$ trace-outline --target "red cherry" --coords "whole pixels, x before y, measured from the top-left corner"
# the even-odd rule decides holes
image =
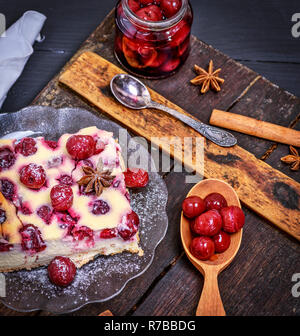
[[[124,54],[125,57],[130,66],[134,67],[135,68],[142,68],[146,67],[144,65],[139,58],[138,49],[140,46],[140,44],[130,39],[125,36],[123,36],[122,43],[122,47]]]
[[[178,58],[175,58],[171,59],[164,63],[161,68],[161,71],[168,73],[172,72],[172,71],[176,70],[177,66],[178,68],[180,64],[180,59]]]
[[[51,201],[53,209],[57,211],[65,211],[69,209],[72,205],[73,203],[73,191],[71,187],[66,185],[57,185],[52,188],[50,194]]]
[[[43,251],[46,247],[46,245],[43,240],[41,234],[40,230],[35,226],[31,224],[28,224],[24,226],[19,230],[21,237],[21,245],[23,250],[27,251],[32,254],[37,253]]]
[[[126,187],[131,188],[135,188],[144,187],[148,184],[149,180],[149,177],[148,172],[142,169],[132,168],[128,168],[124,173],[124,175]]]
[[[178,12],[182,5],[182,1],[180,0],[161,0],[160,3],[162,9],[166,17],[169,18],[173,16]]]
[[[195,231],[194,232],[195,219],[190,219],[190,221],[189,222],[191,231],[194,233]]]
[[[74,182],[71,176],[66,174],[61,175],[57,180],[57,182],[58,180],[60,184],[63,184],[68,186],[72,186],[74,183]]]
[[[115,229],[105,229],[100,232],[100,236],[98,236],[102,239],[108,239],[115,238],[117,235],[117,230]]]
[[[152,5],[142,8],[136,12],[136,15],[140,17],[142,19],[146,21],[161,21],[163,18],[162,12],[158,6],[154,5]]]
[[[198,259],[201,260],[207,260],[211,257],[212,257],[215,252],[215,247],[214,243],[212,239],[208,237],[200,236],[202,237],[197,237],[193,239],[190,248],[191,253]]]
[[[130,36],[140,43],[146,42],[148,44],[149,48],[150,46],[155,48],[155,45],[154,45],[157,40],[157,38],[156,34],[152,31],[148,31],[141,29],[135,31],[133,35],[132,33]],[[151,42],[153,43],[150,43]]]
[[[237,206],[230,206],[221,209],[221,214],[223,222],[223,230],[227,232],[232,233],[239,231],[244,225],[245,221],[245,216],[242,210],[242,209]]]
[[[76,267],[72,261],[68,258],[59,256],[54,258],[51,262],[48,267],[48,275],[51,282],[56,285],[61,287],[65,287],[72,283],[75,277],[76,273]]]
[[[12,182],[7,179],[0,179],[0,188],[1,192],[5,198],[11,201],[13,200],[15,194],[15,190],[16,188],[13,182]]]
[[[86,135],[72,135],[68,140],[66,144],[66,147],[68,152],[73,159],[79,160],[86,159],[90,157],[94,154],[95,146],[95,142],[92,136]]]
[[[190,41],[188,40],[186,40],[178,46],[178,56],[180,57],[184,55],[189,51],[190,47]]]
[[[128,5],[131,10],[135,13],[141,8],[140,5],[140,1],[138,0],[128,0]]]
[[[84,238],[93,239],[94,233],[95,232],[91,229],[85,226],[81,226],[77,227],[76,226],[72,229],[71,234],[75,241],[80,241],[84,239]]]
[[[143,67],[153,67],[153,66],[155,63],[158,55],[156,50],[152,47],[142,45],[137,49],[140,59],[140,61],[143,65]]]
[[[175,26],[170,30],[170,36],[172,36],[172,40],[171,45],[175,47],[180,47],[187,39],[190,33],[191,29],[189,24],[187,24],[184,20],[182,21],[181,21]]]
[[[217,193],[211,193],[205,197],[204,201],[206,209],[206,210],[210,210],[214,209],[220,211],[222,208],[227,207],[227,202],[223,196],[221,194]]]
[[[18,153],[19,153],[26,157],[34,154],[37,152],[36,141],[32,138],[23,138],[15,147],[15,152]]]
[[[150,5],[151,3],[151,6],[154,2],[154,0],[139,0],[140,4],[144,6]]]
[[[0,149],[0,171],[2,171],[4,169],[10,168],[15,162],[15,156],[13,152],[8,148],[4,148]]]
[[[210,210],[204,213],[203,213],[195,219],[195,222],[193,226],[193,229],[196,234],[208,236],[213,236],[215,235],[221,230],[222,226],[222,218],[218,211],[214,210]]]
[[[33,189],[39,189],[43,186],[46,181],[46,174],[44,168],[41,166],[32,163],[30,164],[25,166],[21,169],[20,174],[20,181],[27,187]]]
[[[157,53],[157,54],[156,58],[151,61],[153,62],[149,62],[148,66],[153,68],[157,68],[161,67],[164,63],[168,61],[168,51],[161,49],[161,52]]]
[[[118,228],[118,232],[119,234],[125,241],[130,239],[131,238],[137,233],[139,224],[139,218],[137,214],[133,211],[131,213],[127,214],[126,218],[126,222],[123,226],[123,224]]]
[[[53,213],[50,207],[46,205],[42,205],[37,211],[37,215],[48,225],[52,222],[51,221]]]
[[[53,150],[54,150],[58,147],[58,143],[56,141],[44,140],[44,142],[47,146]]]
[[[69,213],[56,212],[55,214],[57,217],[59,224],[60,222],[59,227],[63,229],[67,229],[67,235],[71,235],[71,233],[74,227],[77,223],[78,219],[76,218],[72,218]]]
[[[106,202],[102,200],[96,200],[93,204],[92,213],[95,215],[103,215],[109,212],[110,211],[110,207],[107,202]]]
[[[213,240],[215,245],[215,251],[219,253],[221,253],[225,251],[229,248],[231,240],[230,235],[221,230],[217,235],[213,236]]]
[[[193,218],[199,216],[205,209],[204,203],[202,199],[203,198],[201,198],[197,196],[189,196],[183,201],[182,205],[182,209],[185,216],[189,218]]]

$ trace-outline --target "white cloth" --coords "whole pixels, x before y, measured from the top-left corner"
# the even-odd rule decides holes
[[[26,63],[33,51],[32,45],[37,40],[41,40],[40,33],[46,19],[44,15],[35,11],[26,11],[23,16],[8,29],[6,31],[0,38],[0,109],[4,101],[10,88],[20,76]]]

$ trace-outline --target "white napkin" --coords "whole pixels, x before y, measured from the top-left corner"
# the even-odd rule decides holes
[[[8,92],[11,87],[20,76],[26,63],[33,51],[32,45],[37,40],[41,40],[40,33],[46,19],[44,15],[35,11],[26,11],[24,15],[7,30],[0,38],[0,109],[6,97]]]

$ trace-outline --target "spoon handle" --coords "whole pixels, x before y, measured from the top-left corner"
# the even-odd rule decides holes
[[[218,285],[217,273],[212,271],[206,271],[204,277],[204,284],[202,292],[198,306],[196,312],[196,316],[226,316],[223,304],[221,298]]]
[[[189,126],[194,129],[206,138],[218,145],[224,147],[229,147],[233,146],[237,143],[237,139],[230,133],[221,129],[205,124],[175,110],[163,105],[153,101],[151,101],[147,107],[161,110],[173,116]]]

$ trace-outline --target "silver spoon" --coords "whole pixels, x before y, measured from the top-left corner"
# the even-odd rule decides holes
[[[168,107],[160,104],[151,100],[150,94],[146,86],[140,81],[134,77],[126,74],[118,74],[111,80],[110,84],[111,90],[116,99],[123,105],[132,109],[154,108],[168,113],[194,129],[208,139],[220,146],[225,147],[229,147],[233,146],[237,143],[237,139],[230,133],[215,127],[205,124]]]

